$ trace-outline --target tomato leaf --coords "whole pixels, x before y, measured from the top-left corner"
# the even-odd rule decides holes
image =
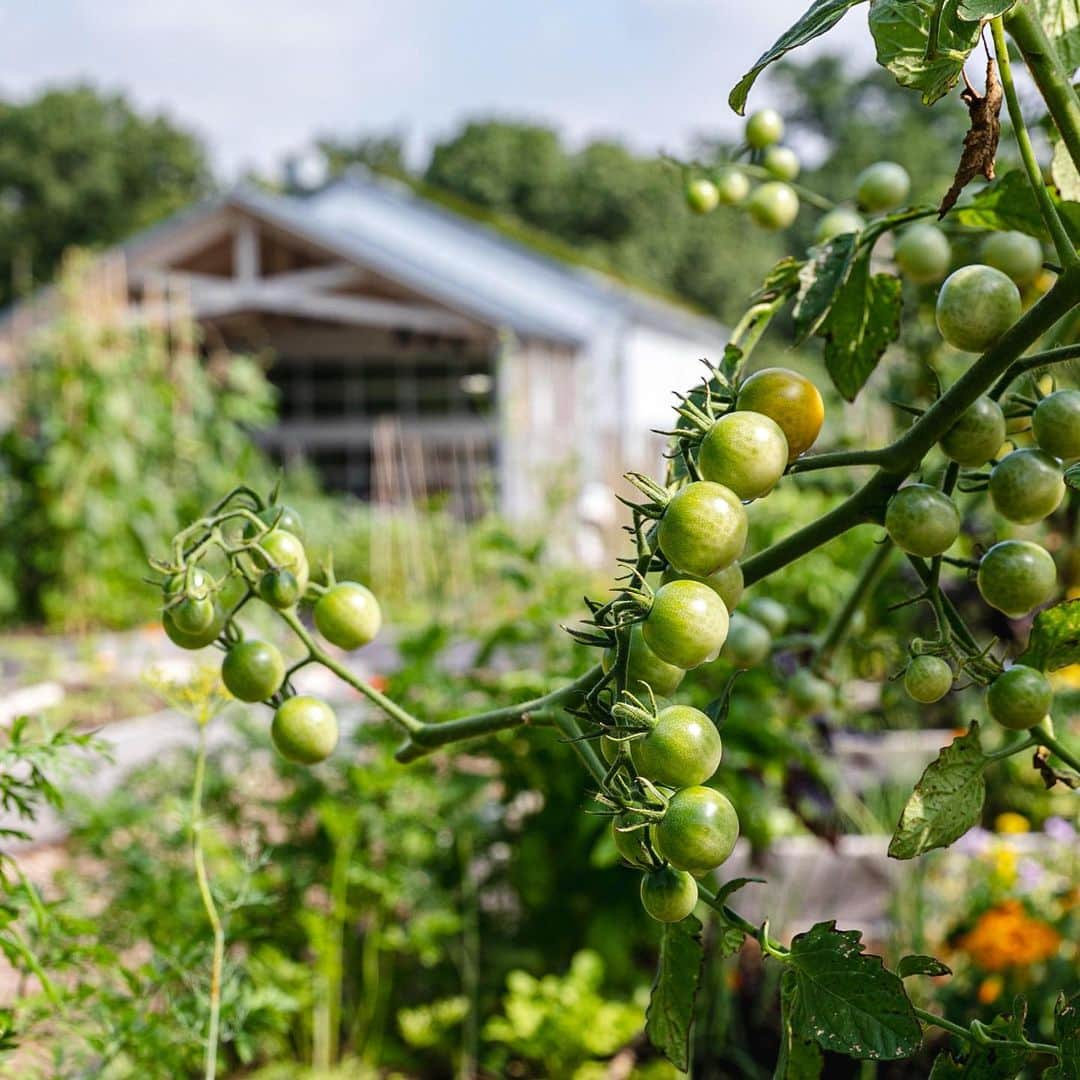
[[[1004,14],[1014,6],[1017,0],[959,0],[956,9],[956,14],[960,19],[985,21]]]
[[[1029,0],[1030,5],[1034,10],[1057,53],[1067,74],[1075,72],[1080,66],[1080,0]]]
[[[814,257],[804,263],[799,272],[799,289],[793,311],[797,342],[801,343],[817,329],[828,313],[851,269],[855,256],[859,237],[854,233],[845,233],[814,249]]]
[[[898,337],[902,301],[900,279],[890,274],[869,274],[870,252],[868,247],[851,268],[847,279],[835,297],[827,315],[817,332],[825,341],[825,364],[834,384],[846,400],[853,401],[874,370],[889,344]]]
[[[1080,598],[1060,602],[1040,612],[1034,621],[1027,648],[1017,662],[1042,670],[1053,670],[1080,662]]]
[[[943,4],[936,12],[933,0],[872,0],[869,21],[876,46],[878,63],[888,69],[900,84],[921,91],[923,103],[930,105],[941,98],[958,82],[966,59],[980,39],[981,21],[962,19],[949,4]],[[931,48],[931,30],[936,18],[938,23],[936,48]]]
[[[1080,993],[1075,993],[1068,1001],[1062,993],[1056,1003],[1054,1015],[1054,1027],[1055,1037],[1061,1052],[1061,1057],[1059,1063],[1044,1073],[1044,1080],[1072,1080],[1080,1075]]]
[[[1029,1052],[1021,1046],[1002,1044],[1001,1039],[1015,1044],[1023,1041],[1027,1007],[1023,999],[1018,997],[1014,1003],[1014,1012],[1010,1017],[998,1016],[987,1027],[997,1040],[984,1044],[972,1042],[966,1045],[966,1054],[958,1060],[945,1051],[935,1059],[930,1075],[931,1080],[1014,1080],[1028,1060]]]
[[[702,924],[692,915],[680,922],[665,924],[661,938],[659,964],[646,1015],[646,1033],[652,1046],[680,1070],[687,1071],[690,1063],[690,1033],[704,952],[702,941]]]
[[[1064,142],[1060,139],[1055,142],[1051,163],[1051,174],[1054,184],[1061,198],[1072,201],[1080,201],[1080,175]]]
[[[1046,234],[1035,197],[1022,171],[1013,170],[982,189],[967,203],[951,210],[950,217],[955,223],[977,229],[1016,230],[1044,239]],[[1073,240],[1080,243],[1080,203],[1053,199],[1065,226]]]
[[[944,976],[952,974],[951,969],[941,961],[933,957],[919,954],[904,956],[897,965],[897,973],[902,979],[913,975]]]
[[[730,925],[724,925],[719,928],[715,945],[715,951],[720,958],[728,958],[739,953],[746,939],[745,933],[737,927]]]
[[[789,970],[784,972],[781,982],[780,997],[781,1013],[780,1036],[780,1050],[774,1073],[774,1080],[819,1080],[824,1064],[822,1051],[816,1042],[794,1030],[791,1020],[792,1007],[798,993],[796,972]]]
[[[978,722],[972,722],[969,732],[942,749],[937,758],[927,766],[906,804],[889,845],[888,856],[897,859],[909,859],[939,847],[947,847],[978,822],[985,798],[985,784],[983,772],[988,760],[981,750],[978,735]]]
[[[813,1037],[822,1047],[860,1059],[894,1060],[912,1055],[921,1045],[922,1031],[899,977],[885,968],[880,957],[864,954],[860,931],[838,931],[834,921],[816,924],[811,930],[795,937],[786,961],[790,983],[789,1016],[792,1029],[802,1037]]]
[[[758,77],[764,69],[790,51],[807,43],[831,29],[849,9],[864,0],[815,0],[804,14],[758,59],[754,65],[740,80],[729,94],[729,105],[738,115],[743,115],[748,94]]]

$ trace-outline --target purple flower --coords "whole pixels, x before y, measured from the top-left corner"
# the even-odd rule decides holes
[[[973,856],[980,856],[986,854],[992,847],[994,838],[992,833],[977,825],[971,829],[955,843],[954,850]]]
[[[1042,881],[1045,875],[1044,869],[1036,860],[1029,858],[1023,858],[1018,862],[1017,871],[1018,882],[1022,891],[1026,892],[1033,891]]]
[[[1055,841],[1064,844],[1072,842],[1076,836],[1076,830],[1070,822],[1059,816],[1054,816],[1046,819],[1043,827],[1046,835]]]

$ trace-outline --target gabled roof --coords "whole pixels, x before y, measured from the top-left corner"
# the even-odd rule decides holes
[[[720,346],[727,337],[722,326],[712,320],[650,296],[598,272],[571,266],[514,241],[488,226],[452,212],[421,197],[406,185],[356,168],[313,195],[284,197],[245,185],[189,208],[131,239],[120,249],[133,257],[165,236],[178,233],[221,209],[234,208],[310,242],[343,259],[367,266],[415,291],[494,327],[507,327],[517,332],[575,344],[585,343],[605,328],[627,322],[690,338],[702,344]]]

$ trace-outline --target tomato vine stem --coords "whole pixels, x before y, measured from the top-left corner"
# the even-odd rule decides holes
[[[1080,774],[1080,757],[1074,754],[1067,748],[1044,727],[1040,725],[1030,729],[1032,737],[1041,745],[1045,747]]]

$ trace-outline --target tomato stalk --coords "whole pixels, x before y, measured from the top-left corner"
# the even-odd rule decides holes
[[[1066,747],[1042,725],[1031,728],[1031,735],[1041,745],[1045,747],[1080,774],[1080,758]]]

